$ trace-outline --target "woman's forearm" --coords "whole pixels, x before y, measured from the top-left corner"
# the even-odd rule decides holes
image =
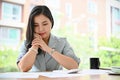
[[[61,54],[57,52],[56,52],[51,56],[55,57],[53,58],[58,61],[61,65],[67,69],[74,69],[78,68],[78,66],[77,62],[73,59],[67,56]]]
[[[37,53],[35,51],[31,50],[29,50],[23,57],[18,64],[18,66],[20,70],[20,71],[25,72],[29,71],[32,67],[36,58]]]
[[[75,60],[67,56],[63,55],[60,53],[56,51],[55,50],[53,54],[50,54],[58,63],[67,69],[77,69],[79,65],[77,63]],[[50,53],[50,52],[49,51],[49,53]]]

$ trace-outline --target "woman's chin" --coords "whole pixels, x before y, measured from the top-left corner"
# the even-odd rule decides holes
[[[45,36],[41,36],[42,39],[45,39],[47,37]]]

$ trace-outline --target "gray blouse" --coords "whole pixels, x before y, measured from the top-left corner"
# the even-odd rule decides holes
[[[33,66],[32,67],[30,71],[35,72],[33,71],[37,72],[38,70],[38,72],[43,71],[49,71],[62,69],[62,67],[54,58],[53,59],[51,55],[47,54],[46,55],[43,51],[38,55],[37,56]],[[73,49],[71,47],[67,41],[66,38],[60,38],[55,36],[51,34],[49,41],[48,46],[55,49],[57,51],[64,55],[68,56],[72,58],[79,64],[80,60],[74,53]],[[25,46],[25,42],[24,42],[21,47],[20,50],[20,55],[18,56],[17,63],[19,63],[19,62],[24,55],[26,54],[27,48]]]

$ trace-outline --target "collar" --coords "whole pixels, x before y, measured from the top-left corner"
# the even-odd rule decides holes
[[[57,41],[54,35],[50,34],[50,37],[48,45],[49,47],[55,49]],[[47,62],[52,58],[51,55],[47,54],[45,55],[46,61]]]
[[[55,36],[51,34],[50,33],[50,37],[49,41],[48,46],[55,49],[56,43],[57,43],[56,40]]]

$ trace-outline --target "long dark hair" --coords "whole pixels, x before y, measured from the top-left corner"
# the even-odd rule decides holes
[[[48,18],[51,22],[52,23],[52,27],[51,28],[53,27],[54,23],[53,17],[50,10],[47,6],[43,5],[38,5],[40,6],[35,6],[32,10],[30,14],[27,27],[26,36],[26,45],[27,51],[31,46],[31,44],[34,37],[34,17],[38,15],[42,14]]]

